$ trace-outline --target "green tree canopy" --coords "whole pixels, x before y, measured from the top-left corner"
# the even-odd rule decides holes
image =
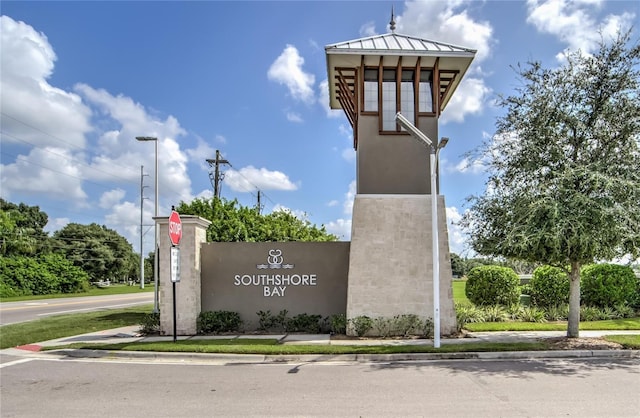
[[[580,297],[580,269],[582,265],[599,260],[608,260],[630,254],[636,258],[640,252],[640,105],[639,89],[640,45],[631,43],[629,32],[608,43],[602,41],[599,49],[593,56],[577,52],[568,55],[566,63],[558,68],[546,69],[536,61],[516,70],[524,84],[513,95],[500,100],[507,113],[497,121],[497,132],[492,141],[483,145],[479,151],[488,166],[490,175],[484,195],[471,198],[472,206],[462,223],[469,233],[473,248],[480,254],[504,256],[553,265],[567,269],[571,278],[568,336],[578,337]]]
[[[48,234],[43,230],[48,221],[48,215],[44,212],[40,210],[38,206],[30,206],[23,203],[17,204],[12,203],[0,198],[0,253],[3,255],[25,255],[30,256],[49,252]]]
[[[242,206],[235,200],[228,200],[213,197],[209,199],[197,198],[189,203],[181,202],[175,210],[182,215],[197,215],[212,222],[207,231],[207,242],[235,242],[239,241],[252,242],[291,241],[336,241],[337,237],[326,232],[325,227],[317,227],[306,220],[302,220],[287,211],[276,211],[268,214],[262,215],[254,208]]]
[[[135,271],[135,264],[140,261],[134,254],[131,244],[114,230],[97,224],[83,225],[75,223],[70,223],[60,230],[55,232],[53,236],[57,244],[57,252],[64,254],[70,260],[89,274],[92,281],[107,280],[116,280],[126,278],[130,272]]]

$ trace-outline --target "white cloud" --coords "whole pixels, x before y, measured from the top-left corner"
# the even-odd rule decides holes
[[[115,189],[110,191],[103,193],[100,199],[99,206],[102,208],[107,209],[112,207],[120,203],[125,196],[125,191],[121,189]]]
[[[208,159],[215,158],[216,150],[203,140],[198,138],[197,142],[197,146],[194,148],[184,150],[190,160],[201,165],[206,170],[207,165],[206,160]]]
[[[82,102],[78,95],[51,86],[47,80],[53,72],[56,56],[46,36],[23,22],[16,21],[7,16],[0,16],[0,58],[2,71],[0,71],[0,99],[2,103],[2,141],[6,143],[15,142],[22,143],[26,142],[35,146],[66,147],[70,146],[79,149],[85,147],[85,136],[91,129],[90,123],[91,111]]]
[[[113,206],[110,213],[105,216],[105,220],[109,227],[117,230],[131,243],[139,243],[140,237],[140,207],[131,202],[122,202]],[[153,240],[154,242],[153,231],[144,237],[145,254],[153,250]],[[145,211],[142,218],[147,219],[151,218],[152,213]],[[139,252],[139,244],[134,247],[134,251]]]
[[[345,214],[352,215],[353,211],[353,203],[356,195],[357,189],[357,185],[354,179],[349,185],[349,189],[345,196],[345,200],[343,204],[343,211]]]
[[[331,201],[327,203],[328,208],[329,207],[333,207],[338,205],[339,203],[339,201],[337,200],[331,200]]]
[[[256,168],[252,166],[248,166],[238,170],[232,169],[225,172],[224,183],[230,187],[234,192],[252,192],[258,189],[265,191],[268,190],[279,190],[288,191],[297,190],[298,186],[291,181],[286,174],[279,171],[271,171],[265,168]]]
[[[277,212],[279,211],[288,213],[299,219],[303,221],[308,221],[308,216],[306,212],[301,210],[294,210],[284,206],[280,204],[276,204],[273,209],[272,212]]]
[[[331,109],[329,103],[329,89],[328,82],[326,79],[319,83],[318,90],[318,102],[325,111],[328,118],[336,118],[340,117],[344,115],[343,109]]]
[[[49,218],[48,222],[44,228],[43,227],[44,231],[49,232],[54,232],[60,230],[68,224],[70,223],[70,219],[65,217],[66,218]]]
[[[420,1],[407,1],[402,15],[396,18],[397,24],[396,32],[403,33],[465,47],[473,48],[477,50],[475,61],[482,62],[491,55],[493,29],[490,23],[486,21],[478,21],[473,19],[465,8],[468,6],[473,5],[474,1],[466,0],[448,1],[450,2],[434,1],[430,2]]]
[[[477,159],[474,160],[468,157],[464,157],[459,163],[455,165],[452,171],[459,172],[465,174],[478,174],[482,173],[487,169],[484,165],[481,160]]]
[[[466,115],[481,113],[487,98],[491,92],[484,79],[479,78],[479,64],[491,55],[493,40],[493,28],[489,22],[477,20],[470,16],[466,8],[474,2],[466,0],[447,2],[435,2],[413,1],[407,2],[403,14],[397,17],[397,33],[403,33],[460,46],[476,49],[477,51],[472,67],[463,79],[455,93],[445,109],[439,121],[443,124],[450,122],[463,122]],[[475,73],[474,79],[469,76]]]
[[[443,112],[439,120],[443,124],[450,122],[463,122],[466,115],[473,114],[481,114],[486,101],[492,91],[485,83],[482,79],[476,78],[464,77],[456,92],[452,97]]]
[[[372,21],[368,22],[367,22],[361,26],[359,32],[361,37],[368,37],[372,36],[377,35],[377,32],[375,28],[375,23]]]
[[[116,175],[124,179],[139,181],[139,166],[144,165],[146,172],[155,180],[155,148],[154,141],[135,141],[135,136],[151,136],[157,138],[158,158],[159,193],[160,199],[159,206],[167,209],[181,200],[188,201],[192,198],[190,190],[191,182],[187,172],[188,152],[181,150],[176,138],[187,134],[175,117],[169,116],[164,120],[160,120],[150,115],[142,105],[123,95],[114,96],[103,89],[96,89],[85,84],[79,84],[74,88],[90,103],[98,107],[105,114],[102,124],[110,124],[115,128],[101,134],[98,140],[100,154],[92,159],[91,169],[85,172],[86,178],[101,177],[108,173],[111,177]],[[171,200],[163,200],[165,196],[171,196]]]
[[[447,224],[449,239],[449,244],[450,252],[455,253],[459,255],[466,254],[471,250],[468,247],[466,236],[459,224],[462,218],[462,216],[456,207],[447,207],[446,210]]]
[[[356,182],[354,179],[349,185],[348,191],[344,194],[343,209],[343,213],[349,217],[347,218],[340,218],[325,224],[326,231],[337,236],[338,236],[340,240],[347,241],[351,239],[351,228],[352,222],[351,218],[353,210],[353,204],[356,194]],[[330,206],[338,205],[337,201],[330,202]]]
[[[2,193],[5,198],[10,196],[12,192],[19,191],[23,193],[34,194],[67,201],[75,201],[76,205],[83,206],[87,197],[82,188],[82,169],[69,150],[47,147],[41,148],[34,148],[25,156],[21,156],[13,163],[0,166],[0,182],[2,186]]]
[[[203,143],[193,150],[182,151],[176,139],[186,134],[175,117],[169,116],[162,120],[149,114],[143,106],[125,95],[115,96],[103,89],[97,89],[85,84],[76,84],[73,92],[68,92],[49,84],[48,79],[53,73],[56,56],[45,35],[24,24],[3,15],[0,19],[1,60],[0,87],[2,106],[2,134],[3,152],[13,146],[12,153],[18,155],[14,161],[0,166],[3,199],[13,195],[37,195],[38,200],[54,199],[63,200],[71,207],[95,209],[99,207],[109,211],[104,217],[108,225],[135,242],[136,227],[139,223],[139,195],[131,196],[130,201],[125,201],[124,189],[140,182],[140,166],[144,164],[146,186],[153,186],[155,152],[153,144],[136,142],[135,136],[156,136],[158,149],[160,211],[165,213],[172,204],[191,199],[190,181],[186,168],[188,157],[197,158],[199,153],[211,150]],[[58,230],[70,221],[66,218],[57,218],[49,222],[48,230]],[[148,187],[145,192],[146,206],[155,200],[153,188]],[[144,210],[145,224],[152,224],[150,211]],[[26,143],[31,150],[22,152]],[[99,130],[91,126],[92,118]],[[222,143],[225,138],[220,136],[216,139]]]
[[[342,241],[349,241],[351,238],[351,229],[352,223],[351,219],[341,219],[343,218],[325,224],[326,231],[337,236]]]
[[[286,112],[286,117],[288,121],[296,123],[302,123],[303,121],[302,117],[297,113],[295,112],[290,111]]]
[[[287,45],[279,57],[273,62],[268,71],[268,79],[284,85],[288,88],[290,95],[295,99],[309,104],[315,101],[313,90],[313,86],[315,82],[315,75],[304,72],[303,68],[304,60],[299,54],[297,49],[291,45]]]
[[[593,52],[600,41],[602,36],[607,39],[615,35],[619,28],[627,29],[634,24],[635,14],[627,12],[620,15],[610,14],[598,21],[598,14],[602,7],[602,1],[537,0],[527,0],[528,13],[527,22],[533,25],[539,32],[547,33],[556,37],[562,42],[566,44],[569,50],[575,50],[579,49],[586,53]],[[561,60],[565,57],[563,52],[556,56]]]
[[[356,160],[356,151],[352,146],[344,149],[343,150],[341,154],[343,159],[348,162],[353,164]]]

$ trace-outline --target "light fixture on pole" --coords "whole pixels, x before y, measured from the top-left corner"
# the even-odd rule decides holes
[[[399,112],[396,115],[396,122],[410,134],[414,138],[418,140],[430,150],[430,173],[431,193],[432,197],[431,201],[432,223],[432,230],[433,280],[433,311],[434,333],[434,348],[440,348],[440,318],[439,261],[439,247],[438,228],[437,205],[437,164],[439,151],[446,145],[449,139],[444,136],[437,146],[422,132]]]
[[[158,182],[158,137],[138,136],[135,140],[142,141],[153,141],[155,144],[155,192],[154,231],[154,306],[153,313],[159,313],[158,286],[159,286],[158,279],[158,264],[159,260],[158,253],[158,231],[156,219],[158,216],[159,191]]]

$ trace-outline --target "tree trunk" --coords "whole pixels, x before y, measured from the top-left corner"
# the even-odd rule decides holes
[[[576,261],[571,261],[570,277],[570,285],[569,308],[568,322],[567,337],[574,338],[579,338],[580,306],[580,263]]]

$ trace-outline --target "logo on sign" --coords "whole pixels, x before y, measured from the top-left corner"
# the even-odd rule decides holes
[[[258,264],[255,266],[259,269],[290,269],[294,268],[294,264],[283,264],[284,259],[282,255],[282,251],[280,249],[268,250],[267,264]]]

